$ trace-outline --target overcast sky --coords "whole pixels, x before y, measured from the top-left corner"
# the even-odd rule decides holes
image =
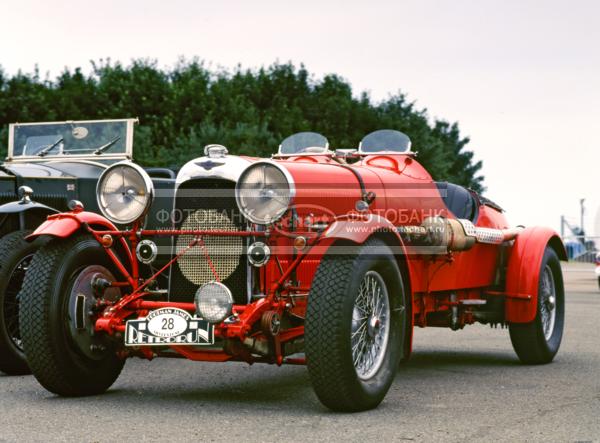
[[[586,198],[588,210],[587,227],[590,232],[600,201],[600,144],[599,140],[600,92],[600,2],[592,0],[538,1],[517,0],[311,1],[291,2],[281,1],[123,0],[83,1],[1,0],[0,29],[0,65],[11,75],[19,70],[30,72],[37,63],[42,73],[58,74],[65,66],[89,68],[89,61],[108,57],[128,63],[132,58],[149,57],[157,59],[162,66],[172,66],[180,56],[197,56],[217,66],[231,67],[240,62],[245,68],[269,65],[275,61],[303,63],[318,76],[335,72],[351,82],[356,93],[366,89],[375,100],[402,91],[434,117],[458,122],[463,134],[471,137],[469,147],[482,162],[488,196],[506,208],[512,224],[544,224],[558,229],[561,213],[578,222],[579,198]]]

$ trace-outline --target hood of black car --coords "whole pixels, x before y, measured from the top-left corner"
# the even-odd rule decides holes
[[[84,162],[71,162],[59,161],[61,162],[9,163],[4,163],[3,167],[6,171],[19,177],[52,178],[98,178],[104,170],[105,166],[97,164]]]

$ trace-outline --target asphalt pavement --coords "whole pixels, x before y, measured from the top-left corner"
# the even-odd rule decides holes
[[[196,363],[181,360],[129,361],[121,377],[110,391],[102,396],[74,399],[59,398],[43,390],[33,377],[9,377],[0,375],[0,441],[75,441],[79,442],[150,441],[432,441],[600,441],[600,293],[590,265],[568,265],[565,269],[567,288],[566,330],[561,348],[554,362],[543,366],[524,366],[519,363],[512,349],[507,330],[478,325],[456,332],[444,329],[417,329],[412,360],[400,367],[395,381],[385,400],[376,410],[354,414],[333,413],[322,407],[312,391],[306,368],[297,366],[279,367],[263,365]]]

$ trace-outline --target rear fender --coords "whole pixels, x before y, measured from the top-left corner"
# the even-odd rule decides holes
[[[522,231],[517,237],[509,255],[506,276],[506,286],[505,291],[507,295],[505,306],[505,317],[507,322],[516,323],[527,323],[534,320],[537,312],[538,284],[542,260],[547,247],[551,247],[557,254],[560,260],[567,260],[566,250],[558,234],[550,228],[538,227],[532,227]]]

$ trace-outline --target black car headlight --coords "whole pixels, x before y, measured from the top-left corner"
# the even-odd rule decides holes
[[[280,219],[286,212],[290,206],[295,193],[294,182],[288,171],[283,167],[273,162],[261,161],[249,166],[241,175],[236,185],[236,201],[241,212],[251,222],[262,225],[270,224]]]
[[[139,166],[130,162],[119,162],[107,168],[99,178],[96,191],[98,205],[103,215],[112,222],[118,224],[131,224],[145,215],[151,206],[153,199],[153,184],[148,174]]]

